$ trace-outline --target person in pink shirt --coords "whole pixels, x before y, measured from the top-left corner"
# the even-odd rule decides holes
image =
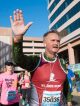
[[[1,99],[0,103],[1,101],[1,106],[19,106],[19,102],[20,98],[19,97],[17,83],[18,85],[18,77],[16,73],[14,73],[14,63],[10,61],[6,61],[5,64],[6,72],[5,72],[1,74],[0,75],[0,87],[2,88],[1,93]]]
[[[28,71],[25,71],[25,72],[21,78],[20,81],[21,87],[22,99],[22,104],[25,105],[27,101],[28,104],[28,99],[29,95],[28,94],[30,90],[29,87],[30,89],[30,78],[28,74]]]

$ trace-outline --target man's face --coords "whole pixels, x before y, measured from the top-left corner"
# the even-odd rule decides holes
[[[7,72],[12,72],[14,67],[11,65],[6,65]]]
[[[46,51],[52,54],[53,53],[57,53],[59,49],[60,44],[60,40],[59,36],[55,33],[49,33],[45,38],[44,42]]]

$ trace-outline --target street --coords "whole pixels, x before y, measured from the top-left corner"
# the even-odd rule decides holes
[[[73,106],[80,106],[80,96],[73,96],[73,100],[72,103],[73,101]]]

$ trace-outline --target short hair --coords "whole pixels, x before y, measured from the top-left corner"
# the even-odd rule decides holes
[[[47,32],[43,35],[43,38],[45,38],[48,34],[53,33],[55,33],[59,36],[60,35],[58,31],[56,30],[51,30]]]
[[[6,65],[11,66],[9,65],[14,66],[15,66],[15,65],[11,60],[10,62],[9,60],[5,62],[5,67]]]

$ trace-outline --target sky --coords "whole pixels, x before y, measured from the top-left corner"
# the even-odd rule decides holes
[[[49,26],[48,13],[47,7],[48,3],[47,4],[48,0],[0,0],[0,27],[10,27],[10,21],[9,16],[13,15],[13,11],[17,9],[21,9],[23,12],[24,19],[25,25],[29,22],[32,21],[33,23],[32,25],[27,32],[26,35],[32,37],[42,37],[44,33],[48,31]]]

